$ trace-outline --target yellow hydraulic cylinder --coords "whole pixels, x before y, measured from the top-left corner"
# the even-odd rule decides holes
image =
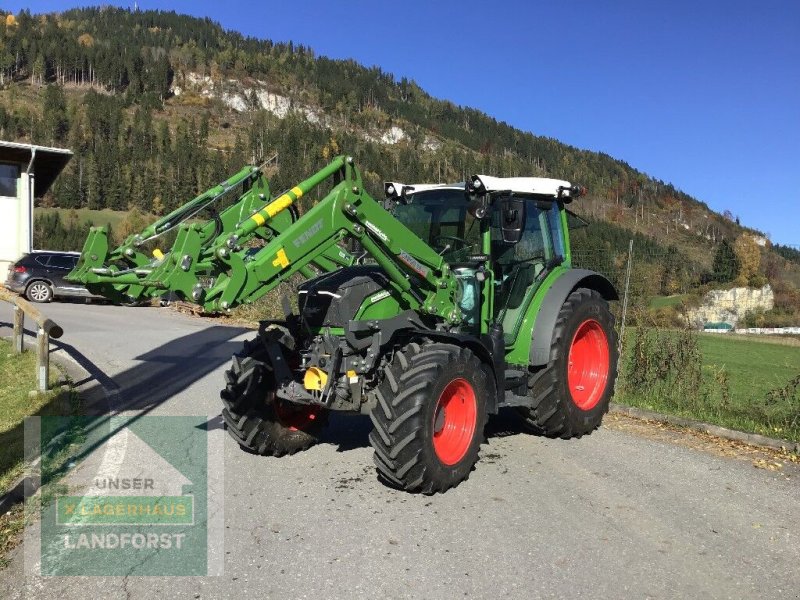
[[[345,166],[346,157],[338,156],[331,163],[310,177],[261,208],[240,224],[235,234],[240,237],[248,234],[264,224],[276,215],[290,206],[298,199]]]

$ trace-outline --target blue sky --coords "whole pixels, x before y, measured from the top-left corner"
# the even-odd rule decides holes
[[[793,0],[602,1],[588,0],[483,2],[440,0],[322,2],[315,0],[245,2],[240,0],[159,2],[139,0],[141,9],[159,8],[213,18],[227,28],[257,37],[298,42],[313,48],[318,55],[353,59],[414,80],[435,96],[480,109],[519,128],[555,138],[578,147],[606,152],[697,197],[719,212],[729,209],[746,224],[767,232],[775,242],[800,246],[800,21],[800,2]],[[48,12],[88,2],[4,2],[6,9]]]

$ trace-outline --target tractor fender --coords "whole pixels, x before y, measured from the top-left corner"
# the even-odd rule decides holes
[[[530,365],[537,366],[544,365],[549,362],[553,333],[560,309],[571,292],[578,288],[586,288],[596,290],[607,300],[619,300],[619,295],[611,282],[601,274],[587,269],[569,269],[560,276],[547,291],[535,320],[529,354]]]

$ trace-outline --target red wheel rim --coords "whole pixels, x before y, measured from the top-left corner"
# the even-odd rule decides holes
[[[605,391],[610,365],[608,339],[600,323],[593,319],[588,319],[579,326],[574,336],[569,350],[567,379],[571,397],[575,405],[582,410],[589,410],[596,406]]]
[[[300,431],[308,429],[318,419],[320,410],[318,407],[296,405],[288,402],[284,402],[276,398],[274,400],[275,412],[280,424],[292,431]]]
[[[473,388],[464,378],[457,378],[449,383],[440,395],[434,411],[433,424],[434,431],[433,440],[434,449],[439,460],[446,465],[454,465],[465,457],[472,443],[474,437],[477,420],[477,405],[475,393]]]

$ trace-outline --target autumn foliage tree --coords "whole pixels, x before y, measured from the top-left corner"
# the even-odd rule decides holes
[[[743,286],[763,284],[763,278],[760,274],[761,255],[759,246],[751,235],[743,234],[738,237],[734,244],[734,251],[739,262],[739,269],[736,281],[737,285]]]

